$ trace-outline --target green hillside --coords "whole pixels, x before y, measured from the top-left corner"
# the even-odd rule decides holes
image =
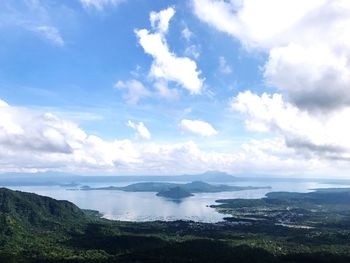
[[[340,228],[334,224],[315,228],[305,229],[291,228],[265,222],[261,222],[249,224],[238,224],[234,222],[226,222],[214,224],[187,221],[135,223],[104,220],[96,216],[95,212],[81,210],[72,203],[65,201],[58,201],[51,198],[0,188],[0,262],[135,262],[350,262],[350,245],[349,230]],[[230,209],[235,209],[233,205]]]
[[[5,188],[0,188],[0,210],[1,222],[8,222],[10,227],[12,221],[25,225],[29,225],[33,227],[53,226],[62,224],[62,222],[76,222],[76,220],[85,220],[86,218],[85,213],[71,202],[65,201],[58,201],[51,198],[34,194],[10,190]]]

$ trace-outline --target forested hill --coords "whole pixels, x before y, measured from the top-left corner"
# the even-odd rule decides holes
[[[69,222],[83,221],[86,220],[86,216],[84,212],[71,202],[65,201],[60,201],[47,197],[34,194],[17,191],[13,191],[5,188],[0,188],[0,214],[2,223],[10,226],[16,224],[20,224],[41,227],[58,224],[65,224]]]
[[[349,231],[345,229],[318,228],[304,229],[288,228],[266,222],[255,224],[220,223],[210,224],[187,221],[161,222],[147,222],[143,223],[111,221],[96,217],[92,211],[87,212],[66,201],[59,201],[43,196],[0,188],[0,263],[13,262],[154,262],[264,262],[350,262],[349,251],[350,244]],[[124,200],[114,200],[119,203]]]

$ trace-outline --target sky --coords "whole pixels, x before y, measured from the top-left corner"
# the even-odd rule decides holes
[[[245,176],[266,175],[275,176],[345,178],[350,176],[350,4],[347,0],[310,0],[306,1],[284,0],[191,0],[187,1],[137,0],[5,0],[0,2],[0,173],[18,172],[31,173],[52,171],[88,175],[164,175],[201,173],[212,169]]]

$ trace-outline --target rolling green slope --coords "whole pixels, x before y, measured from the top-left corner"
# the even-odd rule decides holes
[[[41,227],[46,226],[60,224],[63,222],[75,222],[78,220],[85,220],[86,216],[83,211],[73,204],[67,201],[58,201],[48,197],[36,195],[36,194],[14,191],[4,188],[0,188],[0,214],[3,222],[4,218],[11,218],[11,221],[17,222],[21,224]]]

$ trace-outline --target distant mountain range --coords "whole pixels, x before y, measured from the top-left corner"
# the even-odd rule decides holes
[[[108,185],[113,185],[113,183],[124,182],[174,182],[184,182],[201,181],[211,183],[225,183],[243,181],[258,181],[267,183],[270,182],[293,182],[297,181],[312,182],[319,182],[333,184],[350,184],[350,180],[340,179],[299,178],[279,177],[272,177],[268,175],[262,175],[253,177],[244,175],[234,176],[224,172],[218,171],[208,171],[200,174],[189,174],[165,176],[160,175],[128,176],[84,176],[65,173],[52,172],[38,173],[33,174],[29,173],[8,173],[0,174],[0,186],[31,186],[60,185],[63,187],[75,187],[79,185],[87,185],[95,183],[102,183]]]
[[[150,175],[142,176],[80,176],[71,174],[59,173],[52,173],[48,172],[46,173],[26,174],[14,173],[0,174],[0,185],[7,186],[48,185],[60,185],[64,187],[71,185],[72,186],[93,183],[135,182],[152,181],[165,182],[169,181],[188,182],[194,181],[215,182],[232,182],[237,178],[224,172],[216,171],[208,171],[204,173],[189,175],[155,176]]]

